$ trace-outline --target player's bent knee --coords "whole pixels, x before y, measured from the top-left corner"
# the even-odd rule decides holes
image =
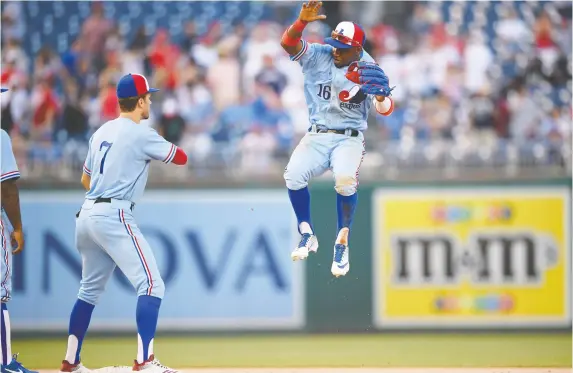
[[[101,294],[102,294],[104,290],[102,287],[101,289],[96,287],[87,287],[81,286],[78,295],[78,299],[82,300],[83,301],[92,305],[97,305]]]
[[[305,188],[308,184],[308,180],[304,180],[306,179],[301,175],[295,175],[287,170],[286,170],[284,174],[284,178],[287,188],[291,190],[299,190]]]
[[[335,189],[338,194],[345,196],[350,196],[356,193],[357,189],[357,185],[358,185],[356,177],[350,176],[336,176],[335,179]]]

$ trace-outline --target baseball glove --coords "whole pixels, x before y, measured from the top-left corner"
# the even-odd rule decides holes
[[[363,92],[369,94],[382,96],[386,97],[390,96],[392,91],[395,87],[389,88],[389,80],[385,73],[377,64],[363,61],[359,61],[357,62],[353,62],[349,67],[345,75],[348,80],[360,85]]]

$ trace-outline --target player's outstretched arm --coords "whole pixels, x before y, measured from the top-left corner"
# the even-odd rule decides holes
[[[143,133],[142,142],[143,146],[142,149],[145,160],[159,160],[165,163],[172,163],[178,165],[187,165],[188,157],[184,150],[168,141],[157,133],[154,129],[149,128]]]
[[[318,1],[310,1],[307,3],[303,3],[302,8],[297,21],[286,30],[281,39],[281,45],[283,48],[289,55],[294,56],[298,54],[303,49],[303,44],[301,41],[303,30],[309,22],[326,19],[327,16],[318,14],[322,6],[322,2]]]

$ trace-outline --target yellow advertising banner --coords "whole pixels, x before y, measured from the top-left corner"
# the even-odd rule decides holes
[[[570,188],[449,188],[434,189],[378,189],[373,196],[373,229],[374,323],[378,328],[493,327],[533,327],[566,326],[571,324],[571,295]]]

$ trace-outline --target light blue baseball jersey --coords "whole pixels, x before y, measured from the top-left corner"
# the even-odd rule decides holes
[[[86,194],[86,199],[94,200],[100,197],[131,201],[135,203],[142,197],[148,178],[150,160],[158,160],[168,164],[172,161],[176,153],[177,147],[163,138],[153,129],[143,124],[137,124],[129,119],[121,117],[106,123],[93,134],[90,140],[88,153],[83,168],[84,172],[91,177],[90,189]]]
[[[3,182],[7,180],[20,178],[20,173],[13,153],[11,140],[7,132],[2,129],[1,132],[1,174],[0,181]],[[12,226],[5,213],[2,207],[2,222],[4,229],[10,232],[12,230]]]
[[[7,302],[11,297],[11,292],[12,288],[11,277],[12,248],[10,236],[12,231],[12,225],[2,207],[0,226],[1,262],[1,272],[0,276],[1,284],[1,298],[2,302]],[[18,179],[20,175],[13,152],[10,138],[6,131],[1,129],[1,167],[1,183],[11,179]]]
[[[310,123],[330,129],[352,129],[363,131],[367,129],[367,119],[372,103],[372,95],[358,94],[359,86],[346,78],[347,66],[339,68],[335,66],[332,54],[333,46],[311,43],[302,40],[302,49],[298,54],[291,56],[291,60],[297,61],[301,64],[304,77],[304,92],[309,111]],[[374,62],[372,57],[364,51],[361,61]]]

